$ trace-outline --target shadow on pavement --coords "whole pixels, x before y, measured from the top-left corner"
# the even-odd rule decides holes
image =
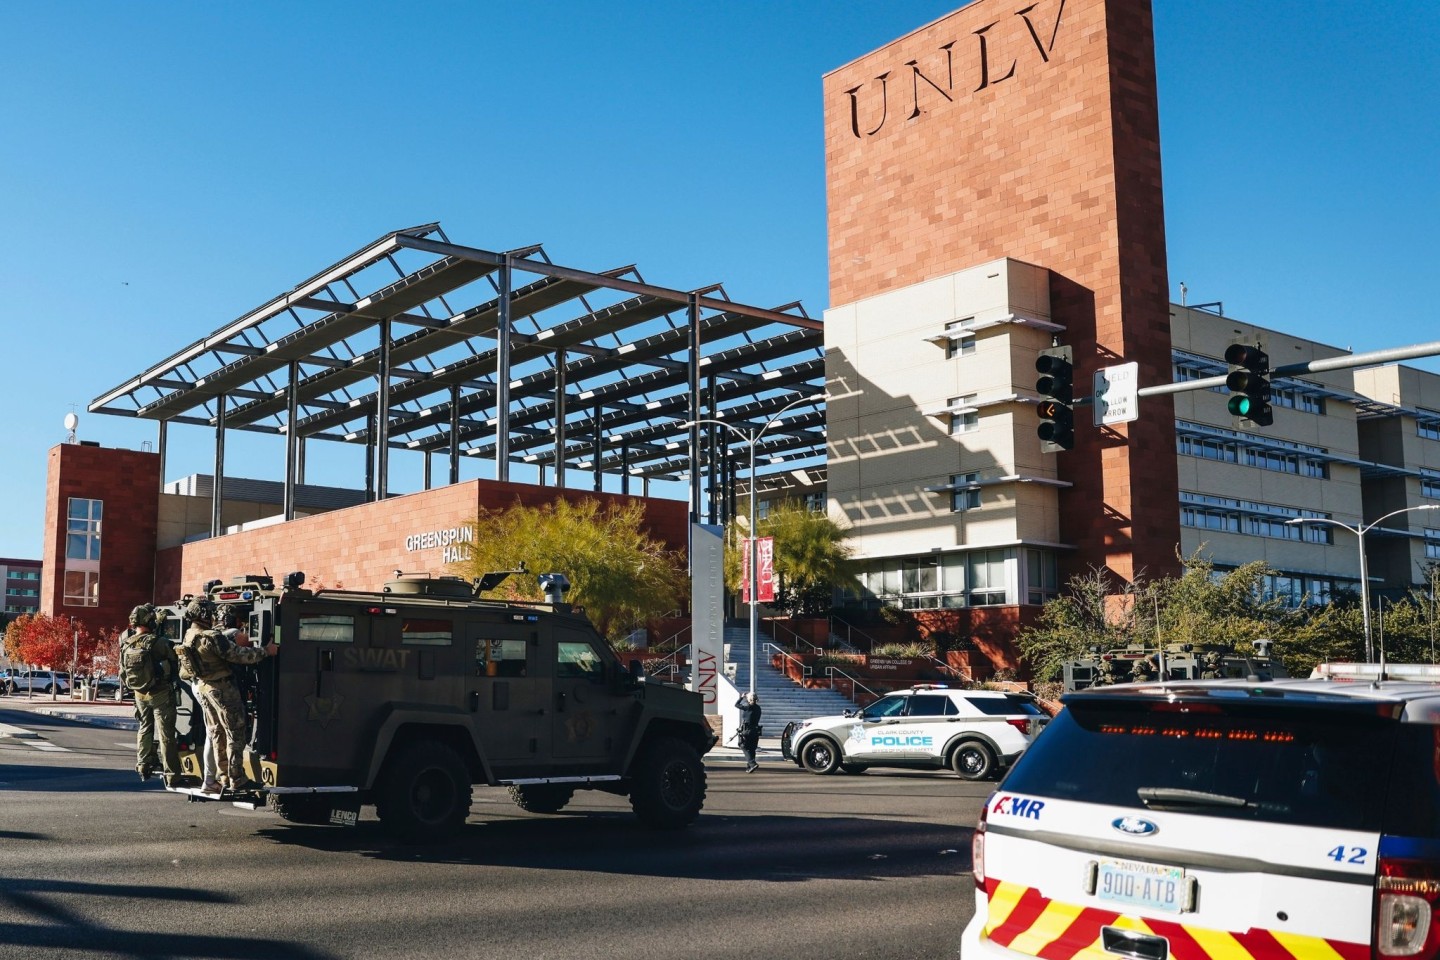
[[[48,950],[101,953],[107,956],[147,958],[270,958],[277,960],[330,960],[331,955],[306,947],[260,938],[209,936],[202,933],[175,934],[119,930],[97,924],[57,902],[58,898],[101,897],[215,904],[232,902],[229,898],[209,892],[176,887],[108,884],[0,877],[0,904],[27,918],[24,922],[0,922],[0,941],[6,948],[27,947]]]
[[[97,792],[164,792],[157,779],[148,784],[140,782],[133,770],[123,770],[110,767],[74,766],[6,763],[0,770],[0,778],[9,790],[71,792],[82,790]]]
[[[956,877],[970,870],[972,829],[941,823],[920,823],[857,817],[804,818],[786,815],[704,816],[685,831],[651,831],[640,826],[629,813],[586,813],[571,815],[526,815],[481,821],[472,818],[455,838],[438,845],[407,845],[391,840],[377,821],[365,821],[351,829],[291,825],[259,830],[259,835],[276,843],[332,852],[348,852],[383,860],[417,863],[466,864],[700,879],[793,882],[817,879],[882,879],[919,876]]]

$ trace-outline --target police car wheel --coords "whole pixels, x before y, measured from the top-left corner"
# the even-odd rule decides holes
[[[801,762],[805,769],[817,775],[826,775],[834,773],[840,766],[840,752],[838,746],[827,737],[817,736],[806,742],[801,751]]]
[[[961,778],[969,780],[980,780],[989,776],[995,768],[995,754],[984,744],[977,741],[965,741],[955,748],[951,755],[951,767]]]
[[[465,765],[453,749],[441,743],[423,741],[418,743],[397,744],[392,750],[393,758],[381,775],[377,800],[377,812],[386,829],[409,842],[428,842],[440,840],[458,831],[468,816],[472,798],[470,778]]]

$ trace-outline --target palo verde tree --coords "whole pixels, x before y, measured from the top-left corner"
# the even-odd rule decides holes
[[[832,607],[835,589],[858,589],[852,548],[848,542],[848,530],[824,513],[814,512],[800,502],[787,500],[775,503],[767,516],[760,520],[758,535],[774,537],[774,565],[776,580],[776,606],[793,616],[824,614]],[[727,528],[725,559],[726,585],[738,592],[743,584],[743,556],[750,527],[748,515],[742,514]]]
[[[537,578],[540,573],[565,573],[572,585],[566,601],[583,607],[599,632],[613,642],[623,639],[634,626],[678,608],[685,594],[687,580],[681,557],[645,532],[643,508],[637,503],[607,507],[589,498],[576,502],[561,500],[535,508],[518,504],[504,510],[484,510],[469,524],[475,537],[468,545],[469,558],[452,565],[452,569],[472,579],[493,571],[516,570],[523,564],[528,572],[510,576],[497,591],[514,600],[544,600]]]

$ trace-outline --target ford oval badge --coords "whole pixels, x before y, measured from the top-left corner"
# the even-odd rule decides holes
[[[1127,835],[1141,837],[1151,836],[1158,831],[1158,826],[1152,822],[1139,817],[1125,816],[1113,820],[1111,825],[1116,830]]]

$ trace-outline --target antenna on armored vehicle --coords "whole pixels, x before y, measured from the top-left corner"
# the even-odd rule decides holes
[[[539,575],[537,579],[539,584],[546,594],[546,600],[558,609],[564,605],[564,595],[570,588],[570,583],[567,576],[562,573],[549,573]]]

